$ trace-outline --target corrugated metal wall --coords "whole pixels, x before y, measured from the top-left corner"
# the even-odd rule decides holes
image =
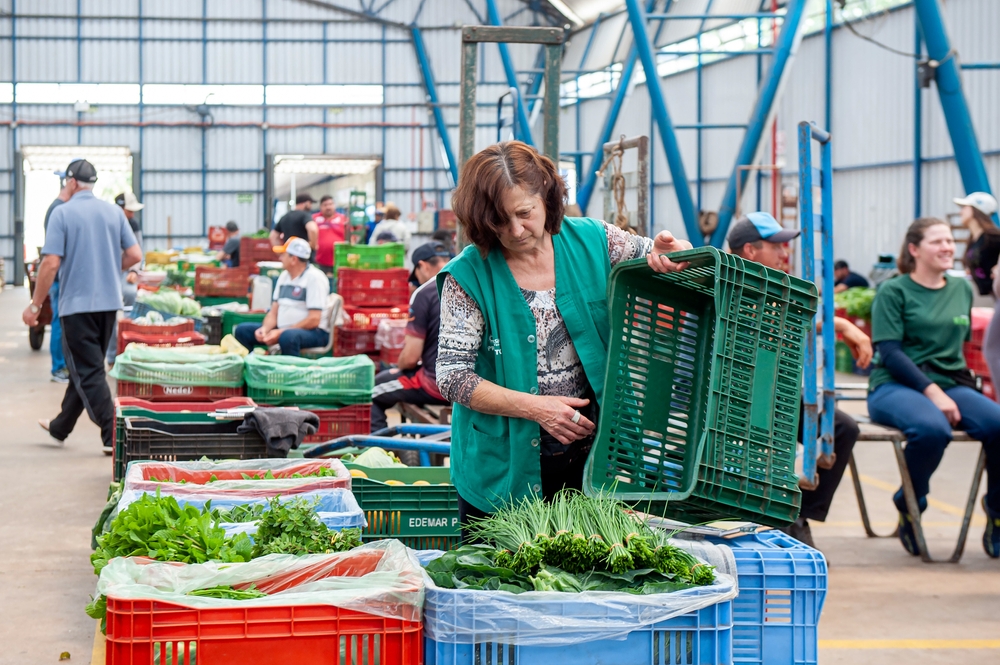
[[[201,235],[205,225],[235,218],[248,231],[264,222],[264,166],[268,155],[280,153],[382,156],[385,194],[407,211],[420,206],[420,192],[447,205],[447,179],[408,27],[421,6],[419,18],[454,150],[458,151],[459,25],[480,23],[485,12],[483,0],[395,0],[379,15],[397,25],[358,21],[345,14],[295,0],[250,0],[223,3],[200,0],[0,0],[0,81],[241,84],[348,83],[385,84],[385,107],[212,107],[213,127],[198,127],[199,116],[183,106],[100,106],[82,117],[89,125],[77,127],[78,116],[69,105],[17,105],[18,128],[11,129],[12,105],[0,107],[0,255],[12,256],[12,159],[21,145],[125,145],[141,157],[145,231],[150,238],[171,233]],[[894,252],[913,211],[913,65],[909,59],[883,51],[840,28],[833,35],[832,128],[834,137],[836,252],[859,266],[870,264],[876,252]],[[824,120],[824,45],[821,33],[802,40],[778,113],[786,183],[795,181],[797,122]],[[746,123],[767,58],[743,55],[701,69],[702,123]],[[921,92],[924,107],[922,201],[925,214],[947,214],[961,186],[934,88]],[[699,160],[696,131],[677,130],[691,188],[703,209],[717,209],[742,136],[742,130],[705,130]],[[627,100],[612,135],[653,135],[653,226],[684,235],[662,146],[651,120],[645,84],[637,85]],[[1000,62],[1000,43],[993,34],[1000,23],[1000,4],[994,0],[950,0],[944,5],[953,42],[963,61]],[[994,121],[1000,98],[1000,71],[965,71],[966,90],[991,178],[1000,185],[1000,126]],[[632,42],[622,14],[602,20],[581,66],[590,31],[575,34],[567,50],[565,68],[597,68],[625,57]],[[560,141],[566,154],[592,150],[610,102],[598,98],[562,108]],[[477,146],[495,141],[496,99],[507,87],[495,45],[482,45]],[[698,72],[692,70],[662,79],[673,123],[681,125],[697,122]],[[914,49],[914,14],[909,7],[858,26],[858,30],[905,52]],[[513,24],[531,24],[536,18],[520,0],[498,0],[500,11]],[[537,47],[511,45],[517,69],[534,67]],[[743,209],[757,206],[756,178],[750,178]],[[677,22],[668,28],[677,39],[689,36],[692,22]],[[760,203],[770,209],[770,184],[764,177]],[[601,211],[600,191],[596,193],[589,212]],[[238,193],[253,193],[252,203],[237,203]],[[540,122],[532,130],[541,141]]]

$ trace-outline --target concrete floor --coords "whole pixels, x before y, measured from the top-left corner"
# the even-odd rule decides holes
[[[103,505],[111,475],[111,461],[101,453],[98,429],[84,418],[62,448],[52,445],[35,421],[55,416],[65,387],[49,382],[49,353],[31,351],[20,315],[28,300],[25,289],[7,289],[0,294],[0,411],[7,435],[0,437],[0,457],[4,480],[0,487],[0,644],[0,665],[15,665],[56,662],[61,652],[69,651],[73,663],[89,663],[95,624],[82,611],[96,583],[89,561],[90,530]],[[1000,657],[1000,561],[988,559],[979,544],[985,519],[978,508],[965,556],[960,565],[927,565],[907,555],[895,539],[866,539],[848,477],[844,480],[827,523],[813,525],[815,539],[830,563],[829,590],[820,628],[820,663],[883,664],[903,662],[914,665],[975,661],[990,662]],[[977,452],[972,445],[956,444],[949,450],[933,481],[933,502],[924,519],[933,552],[950,553]],[[856,456],[876,529],[891,532],[896,517],[888,497],[899,481],[890,444],[860,444]]]

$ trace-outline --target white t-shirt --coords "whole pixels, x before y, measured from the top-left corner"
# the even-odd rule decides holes
[[[311,310],[320,310],[321,316],[320,328],[329,332],[327,323],[322,314],[327,305],[330,288],[329,279],[318,269],[311,265],[297,277],[293,279],[287,270],[282,272],[277,281],[273,301],[278,303],[277,328],[284,328],[297,324],[306,318]]]

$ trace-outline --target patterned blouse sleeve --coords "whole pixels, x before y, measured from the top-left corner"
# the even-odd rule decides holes
[[[476,302],[458,284],[452,276],[447,275],[442,289],[436,379],[439,391],[446,400],[469,406],[472,394],[483,378],[475,373],[476,358],[481,345],[486,322]]]
[[[644,257],[653,249],[653,239],[631,234],[614,225],[604,222],[608,241],[608,252],[611,265],[614,266],[623,261]]]

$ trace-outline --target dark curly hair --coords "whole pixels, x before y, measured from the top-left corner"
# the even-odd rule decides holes
[[[520,141],[509,141],[495,144],[474,155],[463,167],[458,185],[452,197],[452,207],[468,240],[476,246],[484,258],[499,242],[499,231],[510,222],[512,212],[503,208],[504,195],[510,190],[519,187],[532,195],[537,195],[542,199],[545,210],[545,230],[554,235],[559,233],[565,212],[567,189],[552,160],[540,154],[532,147]]]

